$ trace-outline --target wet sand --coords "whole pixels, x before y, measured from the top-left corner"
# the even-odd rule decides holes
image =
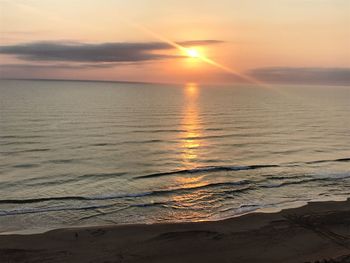
[[[277,213],[257,213],[215,222],[207,222],[168,224],[109,226],[59,229],[40,234],[24,235],[0,235],[0,262],[131,262],[135,263],[148,262],[156,263],[219,262],[270,262],[286,263],[291,262],[350,262],[350,200],[342,202],[323,202],[311,203],[303,207],[285,210]]]

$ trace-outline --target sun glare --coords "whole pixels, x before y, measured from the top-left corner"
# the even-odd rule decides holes
[[[199,52],[195,49],[187,49],[186,51],[188,56],[192,58],[196,58],[200,57],[200,56]]]

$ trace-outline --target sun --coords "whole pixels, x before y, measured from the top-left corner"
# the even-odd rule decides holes
[[[199,58],[200,56],[199,52],[198,51],[198,50],[191,48],[192,49],[187,49],[186,52],[189,57],[194,58]]]

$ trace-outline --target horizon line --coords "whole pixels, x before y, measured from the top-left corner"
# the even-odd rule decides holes
[[[87,82],[92,82],[115,83],[136,84],[153,85],[183,85],[187,83],[196,83],[200,85],[213,85],[214,83],[198,83],[197,81],[175,82],[153,82],[143,81],[121,80],[106,80],[80,79],[76,79],[44,78],[0,78],[0,82],[2,80],[8,80],[31,81],[56,81]],[[334,83],[330,84],[330,83],[325,84],[319,83],[298,83],[278,82],[270,82],[269,85],[285,85],[308,86],[338,86],[349,87],[349,85],[342,83]],[[216,83],[214,84],[222,86],[225,85],[248,85],[253,83],[227,82],[223,83]]]

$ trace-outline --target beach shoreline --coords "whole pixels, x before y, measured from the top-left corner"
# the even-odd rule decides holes
[[[46,227],[24,228],[25,229],[16,228],[12,230],[10,229],[6,230],[0,229],[0,235],[30,235],[41,234],[52,231],[62,229],[90,228],[100,228],[109,227],[113,226],[113,227],[142,225],[167,224],[178,224],[212,222],[218,222],[232,219],[251,214],[269,214],[278,213],[285,210],[302,207],[310,203],[319,202],[324,203],[322,202],[334,201],[339,202],[347,200],[341,197],[339,200],[334,199],[330,200],[326,200],[306,201],[298,201],[291,203],[285,207],[277,207],[273,206],[267,207],[259,207],[255,209],[243,211],[240,213],[230,216],[216,219],[212,219],[193,221],[188,220],[180,221],[161,221],[157,222],[137,223],[113,223],[84,225],[74,225],[50,227]]]
[[[349,262],[350,254],[350,200],[342,201],[313,202],[301,207],[288,209],[275,213],[252,213],[219,221],[210,221],[186,223],[168,223],[125,225],[112,225],[57,229],[38,234],[17,235],[19,234],[0,235],[0,262],[7,262],[175,262],[315,262],[319,260],[334,260],[328,262]]]

